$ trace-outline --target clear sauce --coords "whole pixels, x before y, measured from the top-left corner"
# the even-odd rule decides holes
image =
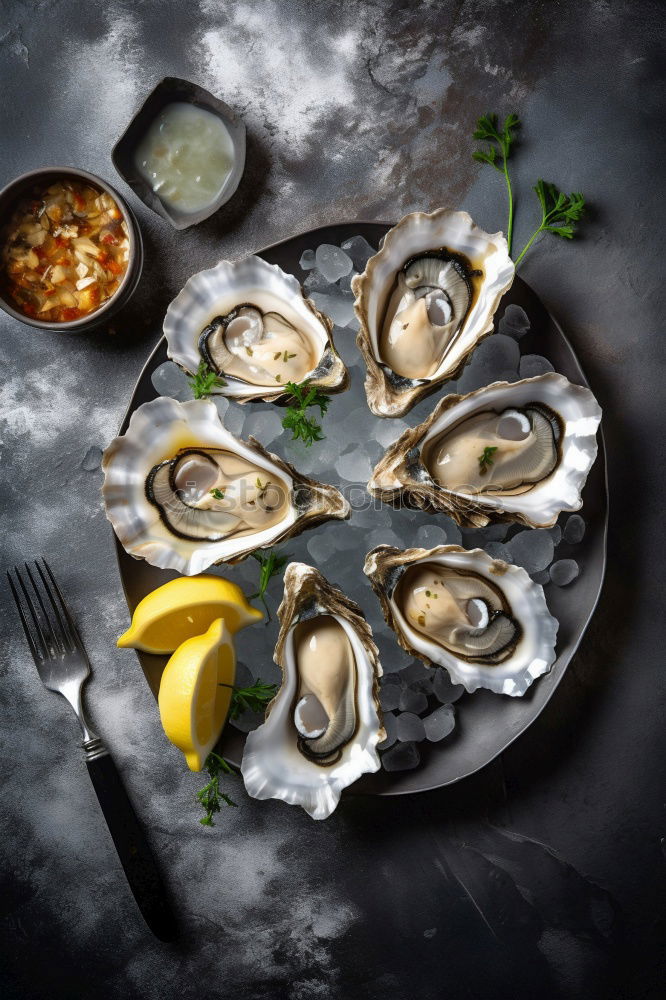
[[[225,124],[218,116],[207,110],[184,102],[176,102],[165,106],[150,126],[135,153],[135,165],[143,177],[165,205],[189,214],[204,210],[215,201],[231,172],[234,160],[234,150],[232,138]]]

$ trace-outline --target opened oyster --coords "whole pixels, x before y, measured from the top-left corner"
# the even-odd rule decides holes
[[[502,694],[521,697],[536,678],[549,671],[555,659],[555,646],[558,622],[549,614],[542,587],[535,583],[523,569],[492,558],[481,549],[467,550],[458,546],[441,546],[428,550],[418,548],[402,551],[384,544],[367,554],[364,570],[379,598],[386,621],[395,632],[400,645],[428,665],[446,667],[454,684],[462,684],[469,693],[481,687]]]
[[[511,286],[515,271],[502,233],[490,235],[475,225],[467,213],[441,209],[430,214],[416,213],[405,216],[386,236],[379,252],[368,261],[365,272],[353,280],[356,313],[361,324],[357,342],[367,365],[366,390],[369,407],[378,417],[402,416],[420,400],[457,375],[481,339],[492,330],[493,317],[502,296]]]
[[[247,737],[241,768],[247,792],[257,799],[277,798],[301,806],[314,820],[327,818],[338,805],[341,791],[365,773],[379,770],[380,763],[376,747],[384,738],[378,699],[378,680],[381,668],[371,629],[358,606],[324,578],[317,570],[302,563],[291,563],[285,571],[283,600],[278,612],[281,627],[274,656],[284,675],[280,689],[267,711],[266,721]]]
[[[327,393],[343,391],[349,382],[346,368],[334,348],[331,332],[333,323],[305,297],[297,279],[254,255],[235,262],[222,261],[215,267],[193,275],[168,308],[164,322],[169,357],[189,373],[196,373],[202,360],[225,381],[215,391],[242,403],[252,399],[275,400],[285,394],[284,386],[288,381],[299,383],[306,379]]]
[[[533,527],[553,525],[561,511],[576,511],[582,506],[581,491],[597,454],[596,435],[602,412],[590,389],[573,384],[560,374],[549,373],[513,383],[498,382],[464,396],[450,395],[442,399],[428,419],[416,427],[408,430],[389,448],[374,470],[367,489],[387,503],[403,503],[431,511],[446,512],[463,526],[483,526],[492,521],[517,521]]]
[[[349,504],[335,487],[312,481],[263,448],[254,438],[244,443],[223,428],[214,403],[203,399],[181,403],[164,396],[136,408],[125,434],[114,439],[105,451],[102,465],[105,475],[103,494],[107,514],[121,543],[131,555],[187,575],[198,574],[214,563],[239,561],[258,548],[271,546],[321,522],[349,517]]]

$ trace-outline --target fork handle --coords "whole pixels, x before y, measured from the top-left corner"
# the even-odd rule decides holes
[[[89,774],[131,890],[141,913],[150,929],[157,938],[164,941],[174,940],[176,932],[175,920],[153,854],[135,813],[118,771],[108,751],[98,737],[83,743]]]

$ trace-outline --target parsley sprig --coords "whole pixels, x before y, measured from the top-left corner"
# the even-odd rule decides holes
[[[480,475],[484,475],[488,470],[488,468],[494,464],[494,454],[497,450],[497,446],[485,446],[482,453],[478,458]]]
[[[194,399],[201,399],[209,396],[214,388],[226,386],[227,382],[207,365],[206,361],[202,359],[199,364],[197,373],[188,379],[188,383],[193,393]]]
[[[322,418],[327,411],[330,401],[329,397],[316,387],[311,387],[307,380],[302,383],[287,382],[285,388],[292,399],[282,423],[284,428],[292,431],[292,440],[301,439],[308,448],[313,442],[322,440],[324,436],[320,424],[312,417],[306,416],[306,410],[311,407],[318,407]]]
[[[510,256],[512,249],[514,206],[513,192],[507,162],[509,158],[512,145],[516,138],[514,133],[521,125],[519,117],[514,113],[507,115],[500,130],[497,115],[492,112],[481,116],[478,120],[476,129],[473,134],[473,138],[488,144],[484,147],[473,152],[472,156],[476,161],[490,165],[504,175],[507,189],[508,201],[508,213],[507,236],[508,251]]]
[[[275,576],[279,575],[290,558],[290,554],[281,554],[271,549],[263,552],[259,550],[255,552],[251,553],[252,557],[260,563],[259,588],[257,592],[250,596],[250,600],[258,599],[263,603],[267,616],[267,625],[271,618],[270,611],[265,598],[265,594],[270,580]]]
[[[568,195],[560,192],[554,184],[539,179],[534,188],[540,203],[542,211],[542,219],[539,226],[532,235],[519,255],[516,259],[516,267],[523,258],[538,236],[543,232],[549,232],[566,239],[572,239],[576,233],[577,225],[583,214],[585,207],[585,200],[583,195],[577,191]]]
[[[198,820],[202,825],[211,827],[215,825],[213,818],[216,813],[220,812],[222,803],[232,807],[237,807],[237,803],[225,792],[220,789],[220,778],[226,775],[235,776],[236,773],[228,762],[220,755],[212,750],[207,757],[204,765],[210,780],[197,794],[197,799],[206,814]],[[278,685],[266,683],[259,679],[252,685],[245,688],[233,688],[230,709],[230,719],[236,719],[246,708],[258,713],[265,708],[275,696]]]
[[[236,719],[246,710],[258,713],[265,709],[275,696],[277,691],[277,685],[265,682],[259,679],[252,685],[245,688],[238,688],[234,687],[232,697],[230,711],[230,719]]]
[[[234,770],[224,758],[211,750],[205,761],[205,768],[211,780],[197,793],[197,799],[206,813],[199,821],[204,826],[214,826],[213,815],[221,811],[221,801],[228,806],[237,807],[237,803],[232,800],[228,794],[221,791],[219,782],[222,775],[235,775]]]

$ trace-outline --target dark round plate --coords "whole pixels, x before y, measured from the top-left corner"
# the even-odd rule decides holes
[[[558,558],[573,556],[581,567],[580,577],[568,588],[546,587],[548,606],[560,623],[557,645],[557,659],[550,673],[537,681],[522,699],[500,696],[482,690],[464,698],[464,711],[458,713],[456,729],[442,744],[421,744],[422,758],[420,766],[414,771],[365,775],[349,791],[385,795],[426,791],[455,782],[479,770],[495,758],[535,721],[553,694],[580,643],[598,601],[605,572],[608,497],[604,440],[600,431],[598,456],[585,485],[582,513],[588,525],[583,541],[569,552],[563,542],[558,549]],[[521,349],[547,356],[553,365],[573,383],[588,385],[579,363],[564,333],[531,289],[518,277],[497,313],[501,316],[506,305],[512,302],[525,308],[531,322],[531,330],[521,341]],[[302,234],[260,251],[258,255],[302,279],[299,261],[303,251],[325,242],[338,245],[355,234],[361,234],[375,247],[390,226],[378,223],[351,223],[323,227]],[[162,570],[129,556],[116,540],[120,574],[130,613],[147,593],[179,574]],[[119,432],[124,434],[134,409],[157,396],[151,381],[152,371],[167,359],[165,339],[159,341],[139,377]],[[221,745],[224,756],[237,766],[241,760],[245,736],[231,726],[226,727]],[[166,658],[138,652],[139,661],[155,696]],[[356,336],[352,330],[344,330],[340,335]]]

